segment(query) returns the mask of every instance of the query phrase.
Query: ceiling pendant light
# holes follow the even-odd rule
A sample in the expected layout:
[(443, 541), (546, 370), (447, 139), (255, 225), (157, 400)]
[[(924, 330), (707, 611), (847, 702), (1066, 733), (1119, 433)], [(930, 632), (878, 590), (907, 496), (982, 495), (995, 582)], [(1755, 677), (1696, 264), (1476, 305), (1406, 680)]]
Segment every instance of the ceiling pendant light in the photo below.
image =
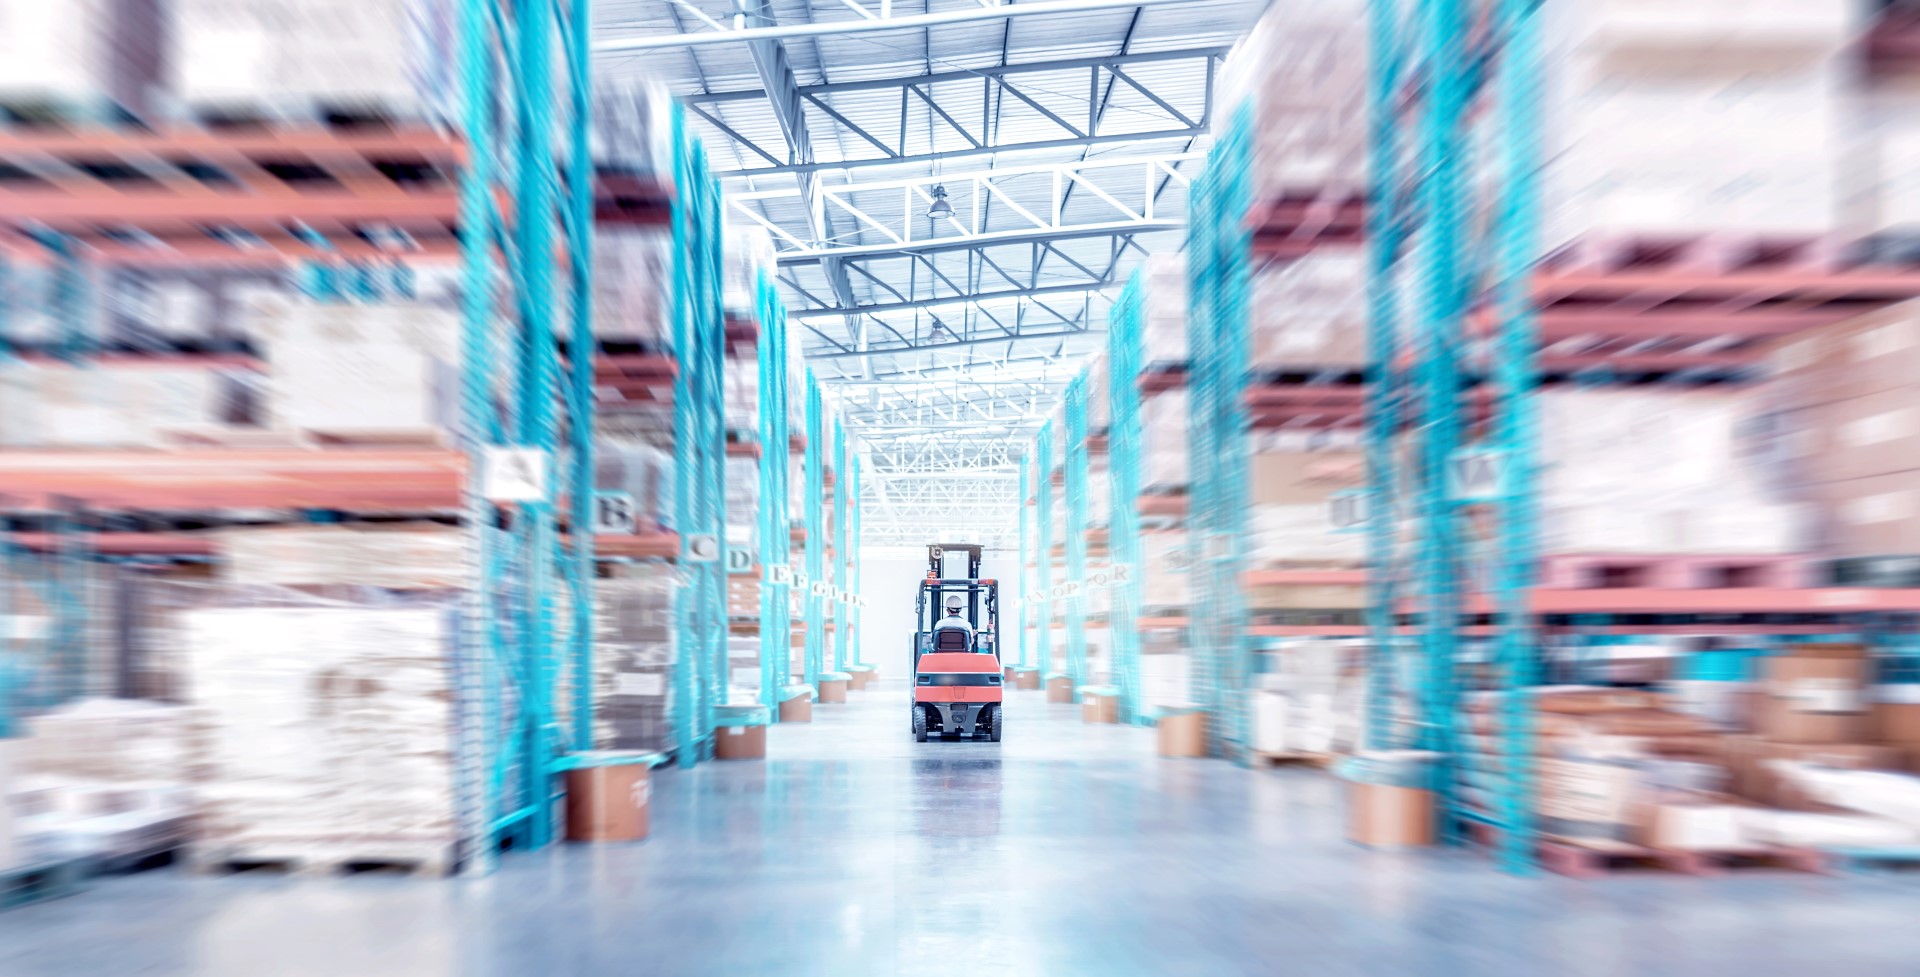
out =
[(927, 218), (937, 220), (951, 218), (954, 212), (952, 205), (947, 201), (947, 192), (943, 185), (936, 185), (932, 192), (933, 199), (926, 213)]

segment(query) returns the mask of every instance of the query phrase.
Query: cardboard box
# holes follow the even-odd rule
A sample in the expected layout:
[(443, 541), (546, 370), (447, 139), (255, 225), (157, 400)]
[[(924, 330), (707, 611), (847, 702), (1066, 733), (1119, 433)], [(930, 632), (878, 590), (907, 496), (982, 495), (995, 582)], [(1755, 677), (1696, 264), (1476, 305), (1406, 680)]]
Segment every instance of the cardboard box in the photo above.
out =
[(1817, 481), (1853, 479), (1911, 470), (1920, 456), (1920, 400), (1914, 387), (1905, 386), (1818, 405), (1810, 413), (1814, 455), (1805, 460), (1807, 475)]
[[(1823, 553), (1836, 557), (1871, 556), (1920, 552), (1920, 471), (1907, 471), (1866, 477), (1817, 482), (1807, 490), (1820, 518), (1816, 542)], [(1814, 462), (1808, 462), (1807, 475), (1815, 478), (1819, 471)]]
[(1195, 758), (1207, 756), (1207, 741), (1205, 725), (1206, 713), (1195, 710), (1168, 714), (1160, 717), (1156, 725), (1158, 751), (1160, 756), (1171, 758)]
[(1271, 610), (1360, 610), (1366, 607), (1366, 585), (1322, 584), (1281, 584), (1246, 587), (1248, 608)]
[(1876, 741), (1898, 745), (1920, 745), (1920, 702), (1889, 702), (1882, 701), (1873, 703), (1870, 709), (1870, 725)]
[(819, 702), (824, 703), (843, 703), (847, 702), (848, 680), (844, 679), (821, 679), (818, 684)]
[(1117, 696), (1108, 693), (1090, 692), (1082, 695), (1083, 722), (1097, 724), (1114, 724), (1118, 723)]
[(779, 723), (810, 723), (813, 716), (813, 705), (811, 696), (801, 695), (781, 701), (779, 708)]
[(1047, 702), (1052, 703), (1071, 703), (1075, 700), (1073, 683), (1071, 679), (1065, 676), (1056, 676), (1048, 679), (1046, 686), (1047, 692)]
[(1852, 644), (1794, 645), (1789, 652), (1762, 660), (1764, 700), (1757, 725), (1764, 739), (1782, 743), (1823, 744), (1857, 743), (1867, 738), (1868, 720), (1865, 692), (1873, 670), (1866, 648)]
[(569, 840), (585, 842), (637, 841), (646, 838), (650, 829), (650, 768), (647, 764), (631, 763), (583, 767), (567, 771), (567, 835)]
[(745, 726), (726, 726), (715, 729), (715, 758), (721, 760), (739, 760), (764, 759), (766, 755), (766, 726), (761, 725)]
[(1535, 697), (1536, 709), (1542, 713), (1588, 714), (1658, 709), (1660, 705), (1659, 696), (1649, 692), (1595, 688), (1568, 687), (1561, 689), (1544, 689)]
[(1251, 502), (1256, 505), (1290, 505), (1324, 503), (1334, 491), (1362, 486), (1365, 482), (1364, 456), (1360, 452), (1342, 451), (1318, 452), (1259, 452), (1252, 455), (1250, 476)]
[(1347, 785), (1348, 808), (1347, 839), (1355, 843), (1370, 847), (1399, 847), (1432, 845), (1435, 839), (1432, 792), (1413, 788), (1350, 781)]
[(1016, 688), (1022, 690), (1038, 690), (1040, 686), (1039, 682), (1040, 678), (1039, 672), (1034, 669), (1023, 669), (1015, 671)]
[(1537, 775), (1540, 823), (1542, 832), (1577, 838), (1596, 837), (1623, 840), (1630, 832), (1631, 815), (1640, 777), (1639, 771), (1630, 765), (1552, 758), (1538, 760)]
[(849, 689), (854, 690), (865, 690), (876, 674), (872, 669), (856, 669), (849, 672), (851, 679)]

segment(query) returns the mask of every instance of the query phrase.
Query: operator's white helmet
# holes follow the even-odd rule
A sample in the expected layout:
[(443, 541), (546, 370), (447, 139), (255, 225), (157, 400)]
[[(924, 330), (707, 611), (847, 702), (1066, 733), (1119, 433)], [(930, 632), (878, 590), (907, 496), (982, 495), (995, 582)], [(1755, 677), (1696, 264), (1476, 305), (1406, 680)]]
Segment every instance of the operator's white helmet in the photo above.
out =
[(946, 598), (945, 605), (947, 610), (951, 613), (957, 614), (962, 608), (964, 604), (963, 599), (958, 595), (950, 595)]

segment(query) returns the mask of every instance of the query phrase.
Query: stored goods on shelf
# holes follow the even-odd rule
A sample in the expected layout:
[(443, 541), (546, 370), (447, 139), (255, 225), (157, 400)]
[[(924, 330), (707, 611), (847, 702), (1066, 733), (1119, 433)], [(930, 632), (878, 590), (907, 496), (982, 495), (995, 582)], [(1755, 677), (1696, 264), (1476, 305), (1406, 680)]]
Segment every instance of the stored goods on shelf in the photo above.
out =
[(388, 854), (400, 849), (417, 858), (443, 857), (455, 840), (450, 607), (430, 601), (384, 606), (323, 605), (282, 594), (273, 606), (217, 606), (246, 596), (209, 594), (211, 605), (178, 614), (177, 633), (186, 665), (189, 701), (206, 721), (206, 768), (196, 788), (204, 817), (201, 839), (215, 858), (287, 858), (313, 849), (347, 858)]
[(1174, 389), (1147, 399), (1141, 405), (1142, 437), (1145, 444), (1143, 481), (1143, 488), (1149, 492), (1185, 491), (1189, 482), (1189, 456), (1188, 433), (1190, 425), (1188, 392), (1183, 389)]
[(160, 23), (165, 0), (67, 0), (55, 4), (40, 0), (0, 0), (0, 102), (24, 113), (45, 109), (67, 118), (75, 114), (99, 118), (107, 115), (110, 104), (143, 114), (162, 59)]
[(254, 387), (254, 378), (245, 372), (194, 365), (88, 363), (83, 365), (18, 363), (0, 369), (0, 446), (15, 448), (148, 448), (169, 446), (180, 432), (223, 427), (244, 415), (248, 391)]
[(678, 584), (673, 567), (656, 564), (635, 564), (618, 568), (617, 576), (594, 581), (594, 656), (595, 748), (670, 752), (676, 745), (670, 716), (675, 658), (673, 635), (674, 609)]

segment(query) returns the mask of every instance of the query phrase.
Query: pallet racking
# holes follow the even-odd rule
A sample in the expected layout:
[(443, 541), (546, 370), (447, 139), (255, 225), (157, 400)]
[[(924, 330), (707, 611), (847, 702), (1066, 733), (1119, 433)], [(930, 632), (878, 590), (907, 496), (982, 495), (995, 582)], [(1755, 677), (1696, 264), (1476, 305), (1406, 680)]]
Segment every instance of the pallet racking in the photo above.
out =
[[(599, 559), (677, 558), (688, 583), (676, 620), (681, 659), (678, 760), (689, 765), (710, 754), (715, 707), (724, 691), (724, 567), (688, 560), (696, 536), (720, 538), (725, 446), (718, 379), (726, 332), (720, 307), (718, 187), (707, 174), (704, 153), (675, 115), (671, 174), (597, 169), (589, 149), (589, 5), (582, 0), (527, 5), (461, 0), (457, 14), (462, 115), (442, 128), (408, 123), (372, 130), (295, 125), (257, 130), (116, 128), (88, 123), (0, 132), (0, 159), (31, 162), (106, 161), (105, 173), (144, 172), (139, 181), (58, 164), (57, 177), (0, 186), (0, 272), (16, 261), (51, 261), (57, 334), (46, 354), (73, 363), (167, 359), (223, 368), (257, 368), (244, 354), (104, 352), (84, 328), (82, 271), (87, 263), (109, 267), (302, 266), (311, 296), (331, 302), (409, 293), (412, 262), (458, 260), (461, 276), (463, 414), (453, 444), (407, 450), (191, 448), (161, 453), (112, 451), (8, 452), (0, 494), (45, 531), (7, 534), (9, 568), (40, 560), (55, 595), (65, 592), (63, 567), (109, 557), (213, 558), (205, 538), (173, 531), (107, 531), (101, 514), (263, 508), (311, 513), (458, 512), (469, 535), (469, 573), (456, 658), (459, 831), (469, 872), (490, 871), (501, 846), (538, 847), (553, 840), (562, 773), (592, 746), (591, 583)], [(592, 537), (595, 388), (656, 402), (671, 395), (676, 421), (677, 533)], [(621, 224), (672, 233), (677, 248), (673, 355), (597, 344), (589, 319), (594, 225)], [(506, 450), (530, 451), (544, 470), (545, 491), (515, 502), (490, 497), (481, 474)], [(55, 658), (71, 658), (84, 601), (53, 600)], [(561, 726), (558, 694), (571, 687), (570, 724)], [(15, 354), (0, 318), (0, 361)], [(11, 697), (0, 708), (0, 726), (12, 718)]]

